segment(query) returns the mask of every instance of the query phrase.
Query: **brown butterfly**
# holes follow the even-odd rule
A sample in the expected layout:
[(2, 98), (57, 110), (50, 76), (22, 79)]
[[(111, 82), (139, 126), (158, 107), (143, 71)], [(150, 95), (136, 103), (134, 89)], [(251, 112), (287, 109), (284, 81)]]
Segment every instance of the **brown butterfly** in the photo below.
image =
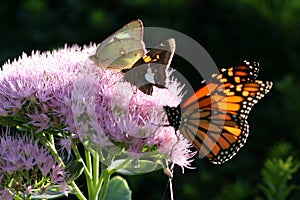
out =
[(166, 81), (167, 77), (166, 74), (169, 67), (175, 51), (175, 40), (172, 38), (170, 38), (150, 50), (146, 55), (142, 57), (129, 68), (125, 68), (120, 71), (124, 74), (124, 79), (134, 85), (138, 87), (139, 90), (146, 94), (151, 95), (153, 91), (153, 86), (160, 88), (166, 88)]

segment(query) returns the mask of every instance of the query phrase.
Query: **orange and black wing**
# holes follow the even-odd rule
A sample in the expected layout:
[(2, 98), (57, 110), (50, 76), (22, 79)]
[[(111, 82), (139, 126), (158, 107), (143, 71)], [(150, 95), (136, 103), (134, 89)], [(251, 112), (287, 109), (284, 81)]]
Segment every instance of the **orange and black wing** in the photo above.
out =
[[(220, 74), (216, 75), (208, 82), (203, 81), (200, 85), (200, 89), (193, 95), (186, 100), (181, 106), (181, 110), (180, 127), (177, 127), (185, 137), (192, 142), (193, 146), (198, 150), (201, 156), (206, 156), (213, 164), (220, 164), (232, 158), (245, 143), (249, 132), (249, 126), (246, 120), (251, 109), (264, 95), (268, 93), (272, 86), (272, 82), (256, 80), (259, 69), (257, 64), (252, 64), (245, 61), (242, 65), (226, 69), (222, 69)], [(167, 111), (169, 122), (175, 119), (175, 112), (172, 113)], [(176, 125), (173, 121), (170, 126)]]

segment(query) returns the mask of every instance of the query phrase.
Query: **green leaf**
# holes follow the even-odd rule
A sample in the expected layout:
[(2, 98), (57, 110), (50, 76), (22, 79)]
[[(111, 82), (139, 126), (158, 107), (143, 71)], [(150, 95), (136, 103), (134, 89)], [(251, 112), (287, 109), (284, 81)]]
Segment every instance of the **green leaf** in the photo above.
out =
[(62, 197), (65, 195), (61, 192), (56, 192), (50, 191), (52, 192), (46, 192), (42, 194), (38, 194), (34, 195), (31, 196), (32, 199), (55, 199), (61, 197)]
[(69, 171), (70, 176), (68, 181), (70, 181), (70, 182), (75, 180), (82, 174), (84, 167), (83, 169), (83, 164), (81, 160), (74, 160), (70, 162), (66, 165), (66, 170)]
[[(125, 166), (117, 170), (118, 173), (126, 175), (133, 175), (151, 172), (157, 170), (159, 166), (161, 169), (161, 165), (160, 165), (156, 162), (155, 162), (148, 160), (143, 160), (139, 159), (141, 160), (134, 160)], [(111, 169), (118, 168), (124, 161), (125, 163), (125, 159), (118, 159), (120, 160), (115, 160), (110, 166)]]
[(116, 176), (112, 178), (109, 183), (108, 190), (107, 189), (105, 200), (131, 200), (131, 193), (132, 193), (125, 179), (119, 176)]
[[(40, 194), (33, 194), (31, 195), (31, 199), (56, 199), (56, 198), (64, 196), (64, 193), (60, 192), (60, 185), (54, 185), (56, 186), (52, 186), (52, 187), (47, 189), (44, 193)], [(71, 188), (70, 186), (66, 186), (69, 187), (70, 190)]]

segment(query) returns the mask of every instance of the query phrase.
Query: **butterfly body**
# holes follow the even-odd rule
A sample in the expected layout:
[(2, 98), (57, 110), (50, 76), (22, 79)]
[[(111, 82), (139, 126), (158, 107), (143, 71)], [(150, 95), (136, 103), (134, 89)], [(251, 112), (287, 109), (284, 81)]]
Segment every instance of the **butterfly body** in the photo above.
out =
[[(245, 143), (249, 134), (249, 126), (247, 120), (249, 113), (252, 108), (264, 95), (268, 93), (272, 86), (272, 82), (256, 80), (259, 69), (259, 65), (255, 63), (251, 64), (245, 60), (242, 65), (226, 69), (221, 69), (221, 74), (215, 75), (208, 82), (202, 81), (200, 85), (200, 89), (193, 95), (188, 98), (180, 106), (174, 107), (164, 106), (170, 124), (176, 131), (179, 130), (187, 139), (191, 141), (194, 147), (199, 151), (199, 155), (203, 157), (206, 156), (213, 164), (221, 164), (231, 159)], [(177, 113), (181, 113), (180, 117)]]

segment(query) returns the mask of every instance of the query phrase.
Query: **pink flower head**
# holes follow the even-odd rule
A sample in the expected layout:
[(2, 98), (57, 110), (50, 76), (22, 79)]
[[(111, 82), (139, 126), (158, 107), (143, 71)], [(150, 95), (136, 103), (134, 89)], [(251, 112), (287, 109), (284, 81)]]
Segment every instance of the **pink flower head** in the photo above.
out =
[[(33, 52), (31, 56), (24, 54), (17, 60), (6, 62), (2, 67), (0, 74), (0, 116), (5, 117), (13, 117), (14, 124), (20, 124), (27, 123), (38, 132), (44, 131), (48, 129), (54, 130), (69, 129), (73, 128), (67, 125), (73, 123), (68, 121), (67, 115), (72, 115), (70, 107), (70, 94), (72, 90), (72, 84), (76, 77), (76, 73), (86, 58), (86, 54), (77, 45), (70, 48), (66, 46), (58, 51), (39, 53), (41, 52)], [(9, 121), (3, 125), (9, 124)]]
[[(91, 61), (87, 60), (78, 75), (77, 80), (73, 83), (72, 100), (72, 109), (77, 134), (81, 140), (90, 151), (99, 155), (102, 162), (111, 167), (117, 167), (116, 162), (120, 164), (120, 160), (124, 161), (128, 158), (132, 159), (132, 163), (145, 160), (156, 163), (163, 160), (180, 165), (182, 167), (190, 167), (191, 157), (196, 154), (187, 149), (192, 145), (185, 145), (189, 142), (182, 137), (178, 137), (172, 127), (166, 127), (167, 121), (163, 105), (171, 105), (176, 106), (180, 103), (182, 86), (175, 80), (169, 78), (171, 73), (168, 72), (167, 89), (161, 89), (154, 87), (153, 94), (149, 95), (145, 94), (129, 83), (124, 81), (122, 73), (102, 69), (96, 66)], [(143, 172), (143, 170), (138, 168), (139, 172)]]
[[(38, 133), (49, 133), (66, 131), (71, 136), (77, 135), (91, 152), (103, 156), (101, 160), (108, 165), (115, 161), (109, 158), (117, 159), (148, 160), (155, 162), (159, 160), (166, 160), (170, 163), (175, 163), (183, 167), (187, 167), (193, 154), (185, 149), (189, 145), (182, 145), (181, 141), (186, 140), (176, 136), (174, 129), (165, 126), (168, 122), (162, 105), (177, 106), (181, 99), (182, 86), (170, 76), (171, 71), (168, 71), (167, 89), (154, 88), (152, 96), (144, 94), (129, 83), (124, 81), (121, 73), (101, 69), (94, 64), (89, 58), (96, 49), (96, 44), (81, 48), (77, 46), (67, 47), (50, 52), (33, 52), (31, 56), (24, 54), (17, 60), (4, 64), (0, 73), (0, 116), (4, 125), (21, 125), (26, 124), (25, 128), (29, 128)], [(21, 166), (23, 162), (17, 157), (10, 161), (17, 165), (5, 165), (5, 170), (12, 172)], [(51, 163), (46, 164), (37, 164), (42, 172), (47, 174)], [(28, 169), (35, 164), (36, 160), (28, 159), (26, 164)]]
[(72, 139), (72, 137), (71, 136), (67, 137), (66, 136), (62, 138), (60, 138), (60, 142), (59, 142), (61, 147), (60, 150), (62, 153), (63, 155), (64, 151), (66, 151), (67, 155), (67, 159), (68, 161), (71, 155), (72, 147), (73, 144)]
[(7, 189), (2, 189), (4, 190), (0, 190), (0, 196), (2, 200), (13, 200), (14, 199), (14, 195), (10, 193), (11, 192)]
[(66, 173), (62, 167), (56, 162), (54, 157), (51, 155), (49, 150), (39, 145), (37, 140), (33, 140), (31, 136), (20, 136), (16, 137), (10, 136), (8, 132), (4, 134), (0, 135), (0, 171), (1, 175), (0, 180), (1, 185), (0, 189), (5, 188), (9, 189), (10, 193), (16, 195), (20, 192), (26, 191), (26, 194), (32, 195), (33, 191), (40, 193), (55, 185), (65, 183)]

